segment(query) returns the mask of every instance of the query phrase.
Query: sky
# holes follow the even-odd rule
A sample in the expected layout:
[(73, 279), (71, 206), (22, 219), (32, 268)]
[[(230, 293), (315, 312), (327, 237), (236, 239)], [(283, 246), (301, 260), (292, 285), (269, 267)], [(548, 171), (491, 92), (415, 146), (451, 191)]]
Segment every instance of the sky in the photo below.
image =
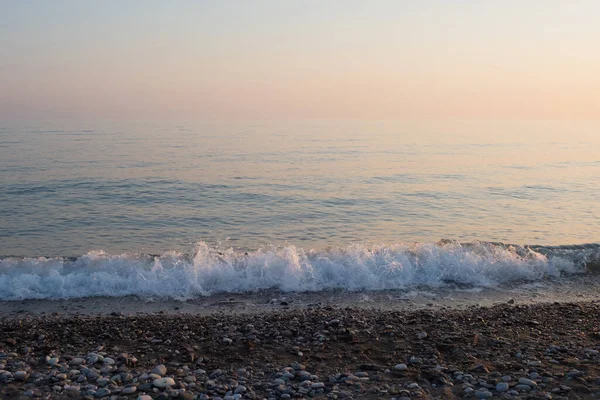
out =
[(73, 118), (154, 119), (309, 119), (313, 118), (370, 119), (600, 119), (600, 2), (596, 0), (455, 0), (372, 0), (237, 0), (173, 0), (89, 0), (0, 0), (0, 119)]

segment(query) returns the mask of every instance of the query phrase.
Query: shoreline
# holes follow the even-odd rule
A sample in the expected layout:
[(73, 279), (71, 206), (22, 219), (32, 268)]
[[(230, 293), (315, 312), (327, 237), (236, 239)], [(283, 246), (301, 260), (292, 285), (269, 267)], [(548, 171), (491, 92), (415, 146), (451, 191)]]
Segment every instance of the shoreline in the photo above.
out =
[(382, 310), (458, 309), (476, 306), (492, 306), (512, 301), (517, 304), (530, 304), (560, 302), (572, 302), (600, 300), (600, 275), (595, 273), (560, 277), (555, 279), (549, 278), (538, 281), (513, 283), (508, 285), (487, 288), (448, 286), (437, 288), (419, 287), (403, 290), (357, 291), (334, 290), (315, 292), (283, 292), (276, 289), (245, 293), (221, 293), (184, 300), (157, 298), (143, 298), (135, 296), (115, 297), (94, 297), (63, 299), (0, 300), (0, 317), (20, 317), (24, 315), (62, 314), (67, 315), (98, 315), (116, 313), (125, 315), (156, 314), (186, 314), (204, 316), (216, 313), (237, 314), (250, 314), (286, 310), (295, 310), (321, 306), (352, 307)]
[(230, 307), (210, 308), (210, 313), (189, 313), (177, 310), (136, 313), (50, 313), (42, 314), (26, 313), (3, 315), (0, 320), (0, 398), (97, 399), (135, 399), (146, 394), (150, 399), (309, 399), (408, 399), (507, 398), (586, 399), (600, 397), (600, 301), (545, 301), (529, 303), (511, 298), (498, 304), (484, 305), (401, 307), (387, 305), (350, 307), (344, 304), (271, 304), (245, 312), (250, 304), (231, 313)]

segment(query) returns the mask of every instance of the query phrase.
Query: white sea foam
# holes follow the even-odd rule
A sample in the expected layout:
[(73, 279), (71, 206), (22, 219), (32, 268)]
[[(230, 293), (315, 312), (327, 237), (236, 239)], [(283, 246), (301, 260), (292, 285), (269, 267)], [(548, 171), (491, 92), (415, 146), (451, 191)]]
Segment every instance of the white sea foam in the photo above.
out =
[(324, 250), (305, 250), (293, 246), (281, 247), (269, 247), (246, 253), (232, 249), (222, 250), (200, 242), (193, 257), (170, 251), (160, 256), (123, 254), (112, 255), (99, 251), (90, 252), (74, 260), (55, 258), (5, 258), (0, 260), (0, 300), (76, 298), (95, 296), (123, 296), (130, 295), (184, 299), (221, 292), (243, 292), (274, 288), (284, 291), (321, 291), (330, 289), (367, 290), (404, 289), (419, 286), (435, 288), (454, 283), (474, 287), (488, 287), (519, 280), (534, 282), (543, 278), (583, 272), (583, 265), (569, 257), (546, 255), (528, 248), (480, 243), (464, 245), (455, 242), (407, 245), (368, 245), (358, 244)]

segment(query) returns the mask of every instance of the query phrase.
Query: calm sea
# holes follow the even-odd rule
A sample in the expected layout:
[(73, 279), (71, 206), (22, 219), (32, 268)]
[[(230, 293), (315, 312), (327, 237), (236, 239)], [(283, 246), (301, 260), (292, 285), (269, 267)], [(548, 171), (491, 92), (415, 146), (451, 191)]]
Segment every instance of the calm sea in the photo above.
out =
[(388, 250), (417, 243), (424, 245), (448, 239), (460, 242), (500, 242), (524, 245), (564, 245), (600, 242), (600, 122), (442, 122), (430, 123), (334, 121), (234, 123), (150, 123), (64, 122), (46, 123), (0, 123), (0, 252), (5, 267), (34, 257), (79, 257), (88, 254), (103, 255), (196, 254), (199, 245), (222, 251), (232, 248), (239, 257), (262, 248), (295, 249), (310, 259), (310, 251), (344, 251), (359, 246)]

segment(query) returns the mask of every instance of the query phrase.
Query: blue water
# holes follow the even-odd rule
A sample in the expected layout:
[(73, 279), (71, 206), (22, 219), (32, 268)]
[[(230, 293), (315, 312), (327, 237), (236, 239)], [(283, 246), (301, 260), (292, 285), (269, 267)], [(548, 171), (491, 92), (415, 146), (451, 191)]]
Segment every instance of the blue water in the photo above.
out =
[(50, 123), (0, 123), (0, 256), (78, 256), (97, 249), (113, 254), (127, 253), (158, 254), (171, 250), (192, 253), (199, 242), (252, 251), (266, 245), (292, 245), (308, 249), (363, 243), (382, 244), (435, 242), (441, 239), (495, 241), (512, 243), (557, 245), (600, 242), (600, 143), (597, 123), (538, 122), (471, 122), (409, 123), (338, 121), (247, 123), (130, 123), (57, 121)]

